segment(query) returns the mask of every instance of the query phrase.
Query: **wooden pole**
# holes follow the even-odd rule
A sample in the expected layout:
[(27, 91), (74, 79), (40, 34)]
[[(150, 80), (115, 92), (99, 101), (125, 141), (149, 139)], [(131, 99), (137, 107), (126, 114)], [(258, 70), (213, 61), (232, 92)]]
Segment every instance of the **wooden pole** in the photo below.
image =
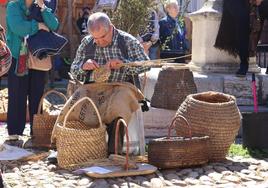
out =
[(67, 25), (68, 31), (70, 50), (70, 54), (69, 52), (71, 60), (71, 62), (74, 58), (74, 54), (75, 54), (74, 50), (75, 50), (74, 46), (73, 35), (73, 30), (72, 23), (73, 11), (72, 7), (73, 3), (73, 0), (68, 0), (67, 8), (68, 10), (68, 20)]

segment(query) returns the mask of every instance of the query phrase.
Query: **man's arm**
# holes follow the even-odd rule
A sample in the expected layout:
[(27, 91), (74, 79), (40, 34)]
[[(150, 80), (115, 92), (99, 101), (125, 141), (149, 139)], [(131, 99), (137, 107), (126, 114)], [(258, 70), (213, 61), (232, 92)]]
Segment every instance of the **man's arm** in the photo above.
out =
[(81, 42), (81, 43), (76, 53), (76, 56), (71, 66), (71, 67), (70, 71), (74, 78), (80, 80), (84, 77), (86, 76), (86, 70), (85, 72), (82, 68), (85, 61), (85, 48), (88, 44), (89, 42), (87, 37), (85, 37)]
[[(143, 47), (142, 46), (139, 42), (139, 41), (135, 39), (136, 40), (131, 40), (126, 42), (128, 43), (126, 45), (128, 49), (128, 53), (129, 59), (125, 61), (127, 62), (125, 63), (139, 61), (144, 61), (149, 60), (149, 58), (146, 54)], [(131, 75), (135, 74), (139, 74), (150, 70), (150, 67), (145, 67), (142, 66), (138, 67), (127, 67), (126, 70), (126, 74)]]

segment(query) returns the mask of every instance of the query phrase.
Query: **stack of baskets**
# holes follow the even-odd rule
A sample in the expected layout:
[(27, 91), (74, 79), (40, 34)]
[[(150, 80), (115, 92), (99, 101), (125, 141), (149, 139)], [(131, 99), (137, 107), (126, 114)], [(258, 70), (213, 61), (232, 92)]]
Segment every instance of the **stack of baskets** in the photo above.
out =
[[(205, 134), (209, 136), (209, 161), (218, 161), (225, 160), (226, 155), (230, 146), (233, 142), (241, 124), (241, 116), (234, 97), (230, 95), (217, 92), (205, 92), (187, 96), (186, 100), (183, 102), (177, 112), (176, 116), (184, 116), (190, 123), (192, 127), (192, 132), (194, 136), (203, 135)], [(175, 122), (175, 126), (178, 136), (184, 136), (188, 134), (188, 128), (185, 126), (181, 126), (181, 120), (179, 119)]]
[[(170, 127), (169, 128), (169, 133), (168, 137), (161, 138), (152, 140), (149, 142), (148, 151), (148, 157), (149, 163), (163, 169), (165, 168), (169, 168), (186, 167), (204, 164), (208, 162), (208, 152), (207, 147), (209, 136), (196, 137), (192, 137), (191, 130), (192, 128), (186, 119), (182, 116), (178, 115), (178, 116), (174, 118)], [(178, 119), (182, 120), (187, 125), (188, 133), (187, 137), (170, 137), (170, 133), (172, 128), (174, 127), (175, 123)]]
[(33, 142), (34, 146), (39, 147), (51, 147), (51, 136), (53, 128), (57, 119), (58, 115), (50, 115), (49, 113), (45, 113), (41, 112), (41, 109), (43, 104), (44, 98), (53, 93), (59, 96), (65, 100), (65, 103), (67, 99), (65, 95), (59, 92), (54, 90), (50, 90), (45, 93), (44, 94), (41, 99), (38, 107), (38, 111), (37, 114), (34, 115), (33, 122)]
[[(107, 147), (105, 135), (106, 135), (106, 128), (102, 123), (100, 115), (95, 105), (91, 99), (86, 97), (80, 99), (69, 109), (63, 109), (61, 115), (65, 116), (64, 117), (63, 121), (58, 121), (55, 126), (52, 134), (52, 138), (56, 138), (56, 145), (58, 152), (57, 158), (59, 166), (67, 169), (71, 169), (95, 159), (102, 159), (107, 158)], [(87, 105), (89, 102), (95, 111), (98, 118), (99, 123), (97, 128), (92, 128), (88, 125), (81, 119), (73, 119), (69, 118), (74, 111), (74, 108), (81, 103)]]

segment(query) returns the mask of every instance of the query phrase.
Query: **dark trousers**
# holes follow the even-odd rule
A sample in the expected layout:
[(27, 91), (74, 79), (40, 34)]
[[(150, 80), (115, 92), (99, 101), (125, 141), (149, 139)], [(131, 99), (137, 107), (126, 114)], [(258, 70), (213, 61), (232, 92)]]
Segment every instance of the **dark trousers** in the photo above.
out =
[(236, 38), (236, 45), (238, 48), (238, 52), (241, 63), (240, 64), (240, 68), (247, 70), (248, 70), (249, 47), (249, 43), (250, 27), (249, 22), (250, 24), (249, 17), (249, 4), (244, 0), (238, 0), (234, 1), (228, 1), (232, 3), (229, 5), (230, 9), (230, 13), (234, 19), (236, 26), (235, 30), (237, 31), (235, 32)]
[[(33, 115), (37, 113), (39, 103), (44, 91), (45, 79), (46, 72), (42, 71), (33, 70), (29, 70), (28, 75), (22, 76), (18, 76), (15, 74), (16, 60), (12, 58), (12, 64), (10, 69), (8, 73), (8, 108), (7, 119), (8, 135), (22, 135), (25, 127), (26, 119), (26, 115), (27, 97), (28, 99), (31, 128), (33, 123)], [(32, 135), (32, 130), (31, 133)]]

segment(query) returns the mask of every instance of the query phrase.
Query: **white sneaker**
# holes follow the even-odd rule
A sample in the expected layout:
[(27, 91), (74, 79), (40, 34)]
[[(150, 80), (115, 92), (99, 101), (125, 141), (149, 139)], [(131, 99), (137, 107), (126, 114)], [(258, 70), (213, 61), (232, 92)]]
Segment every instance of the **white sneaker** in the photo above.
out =
[(14, 140), (19, 140), (19, 135), (9, 135), (7, 139), (8, 140), (14, 141), (12, 140), (16, 141)]

